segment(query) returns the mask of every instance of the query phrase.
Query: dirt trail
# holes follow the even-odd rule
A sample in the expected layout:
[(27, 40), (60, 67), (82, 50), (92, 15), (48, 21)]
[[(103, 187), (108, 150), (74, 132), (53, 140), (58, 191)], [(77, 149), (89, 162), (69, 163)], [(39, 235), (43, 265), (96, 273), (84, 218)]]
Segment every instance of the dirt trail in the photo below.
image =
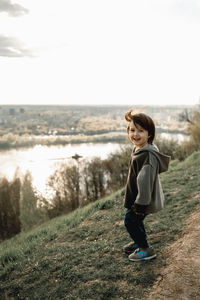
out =
[(148, 295), (147, 300), (172, 300), (200, 300), (200, 205), (198, 207), (188, 220), (182, 237), (170, 246), (167, 252), (168, 257), (167, 263), (167, 267), (163, 269), (161, 275), (153, 287)]

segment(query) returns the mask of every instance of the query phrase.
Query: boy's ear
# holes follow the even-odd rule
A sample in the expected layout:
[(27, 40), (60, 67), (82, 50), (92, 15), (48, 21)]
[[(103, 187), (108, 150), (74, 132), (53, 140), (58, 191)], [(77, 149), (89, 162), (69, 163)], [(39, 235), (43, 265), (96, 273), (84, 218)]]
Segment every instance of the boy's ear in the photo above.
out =
[(129, 126), (127, 126), (127, 130), (126, 128), (127, 133), (129, 133)]

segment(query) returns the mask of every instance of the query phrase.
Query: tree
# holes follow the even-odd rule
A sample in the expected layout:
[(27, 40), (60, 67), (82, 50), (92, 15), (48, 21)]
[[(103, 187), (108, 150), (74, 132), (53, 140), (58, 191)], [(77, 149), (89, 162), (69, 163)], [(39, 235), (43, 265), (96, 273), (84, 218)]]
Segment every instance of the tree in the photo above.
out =
[(185, 111), (182, 115), (182, 118), (188, 123), (188, 127), (187, 128), (189, 136), (190, 136), (189, 141), (184, 142), (181, 146), (182, 150), (181, 152), (183, 159), (195, 151), (199, 151), (200, 149), (200, 105), (198, 105), (190, 114), (186, 109)]
[(95, 157), (85, 165), (82, 174), (84, 184), (84, 188), (86, 197), (86, 201), (89, 202), (97, 200), (99, 198), (104, 196), (106, 192), (106, 184), (105, 171), (103, 162), (99, 157)]
[(127, 144), (127, 145), (121, 147), (121, 149), (115, 153), (111, 153), (108, 158), (104, 161), (107, 177), (107, 185), (108, 185), (107, 189), (111, 192), (116, 190), (119, 188), (123, 187), (126, 183), (128, 170), (129, 164), (130, 156), (132, 149), (131, 145)]
[[(31, 172), (27, 172), (24, 177), (21, 190), (20, 211), (20, 219), (22, 227), (22, 230), (26, 231), (39, 224), (47, 220), (48, 219), (47, 214), (46, 204), (43, 198), (39, 196), (35, 190), (32, 185), (32, 177), (30, 173)], [(45, 205), (42, 204), (44, 203)]]
[(21, 182), (19, 178), (15, 177), (11, 183), (10, 184), (10, 199), (12, 210), (11, 221), (10, 221), (12, 232), (12, 233), (16, 234), (20, 232), (21, 231), (20, 212), (20, 200), (21, 186)]
[(60, 169), (55, 171), (53, 175), (51, 176), (50, 176), (48, 184), (54, 190), (55, 194), (52, 200), (51, 201), (50, 216), (60, 215), (68, 212), (74, 210), (79, 207), (81, 194), (80, 196), (80, 177), (78, 164), (76, 163), (75, 165), (69, 166), (65, 164), (62, 164)]
[(192, 142), (195, 142), (196, 146), (199, 151), (200, 147), (200, 110), (198, 109), (195, 109), (191, 118), (191, 121), (188, 127), (188, 129)]
[(21, 228), (21, 226), (19, 218), (19, 210), (20, 192), (20, 188), (21, 184), (19, 178), (14, 178), (12, 182), (9, 182), (6, 178), (2, 178), (0, 182), (0, 236), (1, 234), (0, 239), (4, 240), (5, 239), (10, 237), (20, 232)]

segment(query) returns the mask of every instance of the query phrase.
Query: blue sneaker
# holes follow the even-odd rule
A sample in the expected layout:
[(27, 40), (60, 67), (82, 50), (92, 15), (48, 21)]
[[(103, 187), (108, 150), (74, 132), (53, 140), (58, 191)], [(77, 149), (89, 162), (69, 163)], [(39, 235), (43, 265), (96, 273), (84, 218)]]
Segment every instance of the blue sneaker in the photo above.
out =
[(132, 261), (136, 262), (137, 261), (141, 261), (154, 259), (156, 256), (156, 255), (152, 247), (151, 247), (144, 249), (140, 248), (142, 249), (139, 248), (134, 251), (135, 252), (129, 255), (129, 260)]
[(132, 253), (137, 249), (140, 247), (136, 244), (137, 243), (131, 242), (130, 243), (126, 245), (123, 247), (123, 251), (127, 254), (131, 254)]

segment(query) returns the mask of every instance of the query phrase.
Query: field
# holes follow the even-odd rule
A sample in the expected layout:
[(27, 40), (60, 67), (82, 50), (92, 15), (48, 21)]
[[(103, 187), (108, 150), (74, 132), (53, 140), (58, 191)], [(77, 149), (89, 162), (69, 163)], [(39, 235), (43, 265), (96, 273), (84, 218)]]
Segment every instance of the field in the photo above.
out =
[(123, 245), (130, 241), (123, 224), (125, 210), (122, 205), (123, 189), (116, 192), (108, 197), (95, 202), (83, 208), (78, 209), (72, 213), (52, 220), (29, 232), (21, 234), (0, 244), (0, 299), (7, 299), (89, 299), (145, 299), (145, 294), (152, 286), (160, 274), (162, 269), (167, 263), (167, 250), (174, 241), (181, 237), (186, 220), (200, 203), (200, 179), (199, 175), (200, 157), (200, 152), (195, 152), (183, 162), (172, 161), (168, 172), (162, 174), (161, 179), (163, 185), (166, 201), (165, 209), (159, 213), (147, 217), (145, 222), (150, 243), (157, 253), (157, 259), (143, 263), (136, 263), (130, 262), (122, 251)]

